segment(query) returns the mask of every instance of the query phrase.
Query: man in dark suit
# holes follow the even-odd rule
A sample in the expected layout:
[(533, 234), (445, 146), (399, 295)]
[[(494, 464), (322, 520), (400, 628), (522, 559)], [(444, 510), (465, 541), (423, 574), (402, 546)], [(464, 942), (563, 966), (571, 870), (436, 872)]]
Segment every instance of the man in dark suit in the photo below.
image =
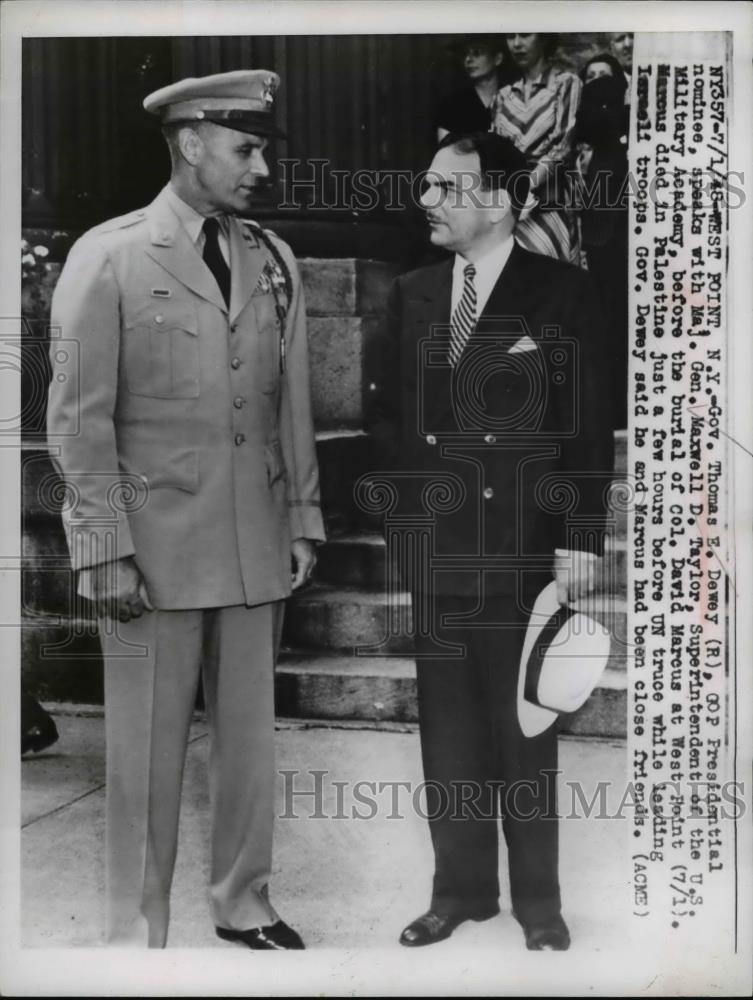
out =
[(393, 524), (403, 525), (401, 575), (412, 592), (421, 742), (435, 870), (430, 909), (404, 929), (400, 941), (410, 947), (446, 939), (463, 920), (485, 920), (499, 912), (497, 823), (500, 815), (508, 851), (512, 908), (531, 950), (566, 950), (571, 939), (560, 912), (555, 782), (557, 739), (555, 726), (529, 739), (522, 734), (516, 712), (518, 666), (528, 617), (535, 597), (554, 575), (561, 604), (591, 592), (603, 543), (605, 497), (613, 463), (608, 399), (601, 389), (603, 336), (589, 276), (566, 263), (524, 251), (514, 241), (515, 224), (529, 192), (525, 160), (509, 141), (489, 133), (446, 136), (432, 161), (422, 197), (434, 244), (455, 256), (397, 278), (391, 291), (381, 359), (384, 371), (370, 421), (381, 464), (394, 488)]

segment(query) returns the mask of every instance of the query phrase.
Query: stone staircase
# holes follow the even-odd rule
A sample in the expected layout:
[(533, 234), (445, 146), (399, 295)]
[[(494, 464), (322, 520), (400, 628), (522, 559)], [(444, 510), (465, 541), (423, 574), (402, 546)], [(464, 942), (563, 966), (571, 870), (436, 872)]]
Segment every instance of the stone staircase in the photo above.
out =
[[(403, 610), (401, 631), (391, 626), (387, 591), (386, 546), (372, 517), (359, 510), (353, 500), (353, 484), (370, 468), (369, 441), (362, 429), (362, 415), (372, 380), (369, 345), (394, 268), (376, 261), (311, 259), (301, 261), (309, 322), (313, 397), (322, 488), (329, 539), (320, 549), (315, 581), (289, 603), (277, 679), (277, 709), (280, 716), (321, 719), (408, 722), (417, 721), (414, 665), (411, 655), (409, 599), (405, 593), (391, 599)], [(43, 441), (29, 442), (22, 452), (22, 663), (25, 686), (46, 701), (102, 702), (101, 660), (95, 625), (74, 592), (61, 524), (55, 505), (54, 475)], [(613, 636), (612, 656), (598, 688), (583, 709), (568, 719), (564, 730), (583, 735), (621, 737), (626, 731), (625, 637), (626, 631), (626, 566), (625, 515), (617, 513), (605, 563), (606, 583), (591, 603), (594, 615), (608, 625)], [(616, 479), (624, 475), (625, 435), (617, 433)], [(382, 656), (368, 650), (379, 646)]]
[[(411, 657), (410, 604), (408, 594), (387, 594), (386, 546), (380, 533), (367, 523), (352, 523), (333, 526), (327, 544), (320, 549), (315, 582), (291, 600), (284, 634), (284, 647), (278, 668), (278, 711), (284, 716), (412, 722), (417, 720), (414, 662)], [(610, 661), (594, 694), (583, 708), (568, 719), (563, 727), (566, 732), (604, 737), (624, 737), (626, 730), (626, 560), (625, 515), (615, 516), (615, 529), (608, 539), (603, 574), (606, 582), (584, 608), (608, 627), (613, 637)], [(389, 623), (390, 602), (403, 607), (405, 628), (397, 633)], [(624, 434), (617, 439), (617, 470), (624, 469)], [(369, 655), (369, 647), (381, 646), (380, 655)]]

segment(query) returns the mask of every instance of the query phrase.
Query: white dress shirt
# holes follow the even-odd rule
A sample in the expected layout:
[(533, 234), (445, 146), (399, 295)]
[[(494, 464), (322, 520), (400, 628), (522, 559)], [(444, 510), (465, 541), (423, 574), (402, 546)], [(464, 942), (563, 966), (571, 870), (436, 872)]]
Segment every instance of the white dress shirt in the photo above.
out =
[[(514, 246), (514, 239), (512, 235), (492, 249), (479, 260), (472, 262), (476, 270), (474, 285), (476, 293), (476, 319), (480, 316), (502, 271), (506, 264)], [(451, 316), (453, 315), (461, 297), (464, 284), (464, 269), (470, 262), (459, 254), (456, 254), (453, 270), (451, 306)]]

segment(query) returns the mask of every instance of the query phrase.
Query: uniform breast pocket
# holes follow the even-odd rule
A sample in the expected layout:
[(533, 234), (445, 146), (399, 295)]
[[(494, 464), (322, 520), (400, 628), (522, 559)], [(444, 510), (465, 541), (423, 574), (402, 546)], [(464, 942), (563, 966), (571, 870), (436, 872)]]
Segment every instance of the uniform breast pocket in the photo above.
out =
[(200, 392), (200, 347), (196, 311), (190, 307), (156, 302), (150, 303), (126, 317), (123, 341), (123, 363), (126, 382), (129, 392), (138, 395), (159, 398), (197, 398)]

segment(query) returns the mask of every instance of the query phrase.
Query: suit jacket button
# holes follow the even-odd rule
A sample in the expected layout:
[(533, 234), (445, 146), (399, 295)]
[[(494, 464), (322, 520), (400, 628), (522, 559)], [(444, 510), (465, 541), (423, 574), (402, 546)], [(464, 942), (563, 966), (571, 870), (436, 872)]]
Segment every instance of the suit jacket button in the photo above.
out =
[(241, 433), (236, 434), (234, 439), (236, 445), (241, 445), (245, 440), (245, 434)]
[(434, 435), (430, 434), (428, 435), (427, 435), (425, 439), (427, 444), (432, 445), (436, 445), (437, 441), (436, 437)]
[(161, 324), (165, 321), (163, 315), (159, 314), (155, 316), (155, 321), (157, 324)]
[(490, 487), (486, 487), (483, 491), (483, 497), (488, 500), (493, 498), (494, 494), (494, 490)]
[(487, 434), (484, 438), (485, 443), (490, 444), (496, 444), (497, 440), (496, 436), (492, 434)]
[(237, 409), (241, 409), (244, 404), (244, 399), (241, 397), (236, 397), (233, 402), (234, 407)]
[(231, 361), (231, 367), (236, 370), (240, 367), (241, 363), (240, 359), (236, 357), (234, 357)]

